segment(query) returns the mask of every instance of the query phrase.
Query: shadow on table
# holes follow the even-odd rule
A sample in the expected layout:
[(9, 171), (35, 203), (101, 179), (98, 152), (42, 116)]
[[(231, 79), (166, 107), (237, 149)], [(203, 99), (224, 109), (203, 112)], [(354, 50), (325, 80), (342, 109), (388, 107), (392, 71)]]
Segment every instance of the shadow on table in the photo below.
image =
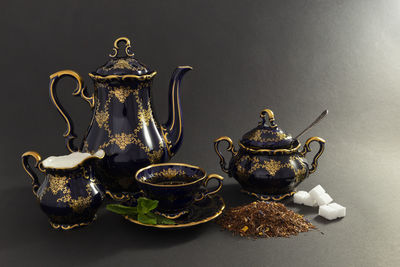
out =
[(29, 248), (28, 254), (32, 254), (39, 259), (41, 254), (46, 255), (46, 262), (53, 262), (74, 263), (78, 257), (80, 263), (95, 262), (103, 258), (126, 251), (139, 252), (145, 250), (158, 250), (173, 247), (188, 242), (197, 238), (209, 228), (217, 228), (218, 226), (212, 223), (181, 229), (158, 229), (136, 225), (124, 219), (119, 215), (108, 212), (103, 205), (98, 213), (98, 218), (92, 225), (67, 231), (55, 230), (50, 227), (46, 216), (41, 210), (32, 192), (30, 187), (21, 187), (0, 191), (0, 206), (3, 216), (1, 222), (1, 233), (0, 252), (19, 253)]
[[(81, 264), (98, 261), (103, 258), (115, 255), (125, 251), (136, 253), (147, 250), (157, 251), (188, 243), (210, 230), (219, 231), (219, 226), (213, 223), (208, 223), (183, 229), (158, 229), (136, 225), (124, 219), (120, 216), (109, 212), (103, 206), (98, 213), (98, 220), (89, 226), (68, 231), (55, 230), (50, 227), (46, 216), (40, 209), (38, 204), (29, 187), (20, 187), (0, 191), (0, 207), (3, 215), (0, 228), (1, 234), (0, 251), (18, 255), (23, 251), (35, 261), (41, 259), (41, 254), (46, 255), (46, 262), (61, 262), (65, 264), (76, 263), (77, 258)], [(253, 202), (255, 199), (241, 192), (239, 184), (225, 184), (220, 194), (224, 198), (227, 208), (243, 205)], [(294, 204), (289, 200), (283, 202), (291, 209), (299, 213), (307, 215), (316, 214), (318, 209)], [(332, 223), (317, 216), (314, 220), (319, 223), (324, 224)]]

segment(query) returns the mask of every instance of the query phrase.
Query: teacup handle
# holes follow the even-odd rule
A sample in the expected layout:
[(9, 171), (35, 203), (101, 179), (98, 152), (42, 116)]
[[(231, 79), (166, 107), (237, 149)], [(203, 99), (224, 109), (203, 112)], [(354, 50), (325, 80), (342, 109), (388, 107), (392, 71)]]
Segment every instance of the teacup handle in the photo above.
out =
[(39, 180), (38, 177), (29, 164), (29, 157), (33, 157), (35, 160), (35, 166), (33, 166), (42, 172), (46, 172), (45, 171), (41, 166), (41, 157), (37, 152), (31, 151), (29, 151), (24, 153), (21, 157), (22, 161), (22, 165), (24, 169), (32, 179), (32, 189), (33, 193), (37, 198), (37, 192), (40, 186)]
[(199, 201), (204, 199), (205, 197), (216, 194), (218, 192), (219, 192), (222, 187), (223, 183), (221, 182), (225, 179), (221, 176), (216, 174), (211, 174), (207, 176), (203, 183), (203, 186), (207, 188), (208, 183), (211, 179), (215, 179), (218, 181), (218, 185), (216, 189), (210, 192), (202, 193), (200, 197), (195, 199), (195, 201)]

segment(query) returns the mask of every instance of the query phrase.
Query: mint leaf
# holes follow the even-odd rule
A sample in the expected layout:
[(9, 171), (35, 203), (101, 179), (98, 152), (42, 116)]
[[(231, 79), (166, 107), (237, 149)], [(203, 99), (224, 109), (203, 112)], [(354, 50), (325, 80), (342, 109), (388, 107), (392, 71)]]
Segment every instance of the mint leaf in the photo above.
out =
[(160, 215), (155, 215), (157, 220), (158, 225), (159, 224), (170, 225), (172, 225), (176, 223), (172, 220)]
[(106, 209), (112, 212), (122, 215), (133, 215), (138, 213), (138, 211), (137, 207), (131, 207), (118, 204), (108, 204), (106, 207)]
[(152, 216), (151, 215), (139, 213), (138, 216), (138, 221), (145, 224), (149, 224), (153, 225), (157, 224), (157, 220), (156, 218), (152, 218)]
[(157, 207), (158, 203), (158, 201), (157, 200), (153, 200), (143, 197), (141, 197), (137, 199), (137, 210), (139, 214), (146, 214)]
[(106, 209), (112, 212), (122, 215), (127, 215), (132, 218), (137, 220), (142, 223), (147, 224), (153, 225), (158, 224), (163, 224), (168, 225), (175, 224), (175, 222), (163, 216), (154, 214), (151, 210), (153, 210), (158, 206), (158, 201), (149, 199), (144, 197), (137, 198), (137, 207), (126, 206), (119, 204), (107, 204)]

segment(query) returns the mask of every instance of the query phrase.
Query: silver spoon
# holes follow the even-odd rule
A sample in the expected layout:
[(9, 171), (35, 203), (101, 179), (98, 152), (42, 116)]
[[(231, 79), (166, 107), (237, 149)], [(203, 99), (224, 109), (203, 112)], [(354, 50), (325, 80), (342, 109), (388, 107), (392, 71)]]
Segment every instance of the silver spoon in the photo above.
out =
[(293, 139), (297, 140), (300, 136), (301, 136), (315, 125), (321, 121), (328, 113), (328, 110), (326, 110), (322, 112), (318, 118), (317, 117), (315, 121), (314, 121), (305, 129)]

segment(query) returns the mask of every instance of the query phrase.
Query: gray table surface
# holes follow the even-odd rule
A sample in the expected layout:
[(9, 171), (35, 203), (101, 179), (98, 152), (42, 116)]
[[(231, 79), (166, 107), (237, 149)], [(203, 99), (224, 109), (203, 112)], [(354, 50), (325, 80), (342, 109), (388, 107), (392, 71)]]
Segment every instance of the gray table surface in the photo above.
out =
[[(314, 0), (270, 1), (192, 1), (9, 1), (4, 4), (0, 21), (2, 27), (1, 58), (2, 93), (0, 111), (2, 126), (0, 133), (1, 161), (0, 207), (2, 216), (0, 222), (0, 266), (400, 266), (399, 192), (400, 174), (398, 134), (400, 130), (400, 6), (398, 1), (322, 1)], [(213, 173), (222, 174), (211, 142), (219, 136), (228, 135), (237, 143), (243, 134), (257, 124), (259, 111), (268, 107), (275, 112), (278, 125), (294, 135), (300, 131), (326, 108), (330, 111), (328, 117), (305, 136), (317, 135), (327, 140), (326, 150), (320, 159), (319, 169), (300, 185), (299, 189), (308, 190), (320, 183), (337, 202), (347, 207), (347, 217), (330, 222), (317, 216), (317, 209), (287, 203), (288, 207), (304, 215), (319, 229), (293, 237), (251, 240), (233, 236), (223, 231), (213, 222), (185, 229), (173, 230), (156, 230), (135, 225), (101, 208), (97, 221), (92, 226), (64, 232), (52, 230), (32, 194), (29, 179), (20, 165), (20, 155), (26, 150), (36, 150), (44, 156), (66, 154), (61, 135), (66, 127), (47, 97), (48, 75), (62, 69), (74, 69), (82, 74), (90, 88), (89, 78), (85, 75), (105, 61), (115, 38), (125, 35), (134, 40), (133, 48), (139, 58), (159, 72), (153, 84), (153, 105), (160, 122), (167, 120), (167, 87), (171, 71), (178, 65), (194, 65), (194, 70), (184, 79), (182, 95), (185, 136), (182, 148), (172, 161), (196, 164)], [(79, 131), (84, 132), (90, 118), (89, 108), (82, 101), (70, 98), (72, 82), (64, 81), (59, 92)], [(242, 194), (237, 183), (227, 176), (221, 194), (229, 207), (252, 202), (252, 198)]]

